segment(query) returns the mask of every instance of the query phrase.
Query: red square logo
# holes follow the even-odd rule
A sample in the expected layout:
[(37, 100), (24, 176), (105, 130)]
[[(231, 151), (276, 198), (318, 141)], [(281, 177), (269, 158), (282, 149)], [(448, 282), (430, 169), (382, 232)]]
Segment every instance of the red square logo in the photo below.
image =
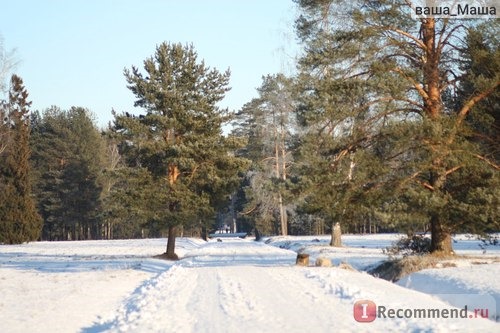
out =
[(355, 320), (359, 322), (371, 322), (375, 320), (376, 318), (376, 305), (373, 301), (367, 300), (359, 300), (354, 303), (353, 310), (353, 315)]

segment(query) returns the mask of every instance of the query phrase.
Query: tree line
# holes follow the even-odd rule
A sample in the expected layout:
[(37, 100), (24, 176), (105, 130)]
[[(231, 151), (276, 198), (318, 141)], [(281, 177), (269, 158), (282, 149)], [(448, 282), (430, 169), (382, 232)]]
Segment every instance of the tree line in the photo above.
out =
[[(265, 75), (255, 97), (234, 113), (218, 107), (228, 89), (230, 72), (209, 68), (198, 56), (193, 45), (163, 42), (141, 66), (123, 70), (127, 85), (136, 98), (139, 114), (113, 112), (114, 120), (106, 130), (98, 130), (89, 110), (77, 107), (66, 110), (56, 108), (30, 113), (26, 90), (16, 75), (12, 79), (9, 96), (2, 104), (0, 167), (2, 194), (0, 242), (7, 243), (40, 239), (57, 240), (168, 236), (167, 258), (175, 258), (175, 235), (183, 234), (205, 236), (220, 224), (228, 224), (257, 236), (275, 234), (320, 234), (334, 230), (336, 222), (351, 233), (383, 230), (431, 233), (433, 252), (452, 253), (451, 235), (456, 232), (486, 233), (499, 230), (499, 66), (498, 20), (413, 19), (407, 1), (295, 0), (299, 12), (294, 29), (302, 46), (295, 75), (271, 74)], [(231, 121), (233, 131), (223, 136), (222, 127)]]

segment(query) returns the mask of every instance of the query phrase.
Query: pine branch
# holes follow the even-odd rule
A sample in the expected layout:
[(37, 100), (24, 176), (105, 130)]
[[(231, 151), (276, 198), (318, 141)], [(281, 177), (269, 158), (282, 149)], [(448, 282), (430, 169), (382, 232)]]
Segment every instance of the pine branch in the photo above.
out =
[(451, 132), (450, 131), (450, 136), (447, 142), (449, 144), (453, 143), (456, 137), (457, 132), (468, 114), (476, 104), (493, 93), (500, 84), (500, 81), (497, 81), (491, 88), (484, 91), (476, 95), (467, 101), (458, 113), (457, 119)]
[(444, 176), (447, 176), (452, 173), (462, 168), (464, 166), (462, 165), (458, 166), (452, 168), (448, 170), (444, 173)]
[(428, 49), (426, 45), (418, 38), (407, 32), (393, 27), (381, 27), (382, 30), (395, 32), (396, 33), (409, 39), (413, 40), (418, 47), (425, 51), (429, 50)]
[(408, 80), (421, 96), (425, 100), (429, 98), (428, 94), (427, 93), (423, 88), (421, 84), (416, 81), (412, 78), (407, 75), (404, 72), (400, 67), (396, 67), (393, 71), (400, 74), (401, 75), (407, 80)]
[(497, 81), (492, 87), (473, 97), (468, 101), (467, 101), (459, 112), (457, 121), (455, 125), (456, 128), (460, 126), (467, 115), (471, 110), (473, 106), (479, 102), (483, 99), (487, 97), (494, 92), (499, 85), (500, 85), (500, 81)]
[(473, 156), (479, 159), (484, 161), (489, 165), (496, 169), (496, 170), (500, 170), (500, 165), (499, 165), (483, 156), (482, 156), (478, 154), (473, 154)]

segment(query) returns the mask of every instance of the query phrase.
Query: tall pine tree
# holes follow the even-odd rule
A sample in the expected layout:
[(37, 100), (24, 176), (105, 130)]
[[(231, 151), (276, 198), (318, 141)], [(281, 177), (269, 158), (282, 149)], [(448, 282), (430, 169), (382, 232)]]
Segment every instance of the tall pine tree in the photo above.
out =
[[(335, 184), (345, 184), (347, 189), (334, 191), (346, 194), (333, 200), (332, 205), (343, 202), (336, 214), (348, 209), (350, 204), (365, 196), (361, 203), (377, 209), (382, 206), (390, 207), (394, 220), (408, 214), (413, 221), (427, 220), (432, 238), (432, 252), (452, 253), (451, 234), (467, 223), (477, 223), (469, 213), (466, 220), (461, 219), (464, 205), (471, 200), (463, 196), (458, 181), (461, 175), (473, 175), (477, 161), (490, 170), (490, 179), (497, 172), (465, 137), (467, 130), (464, 122), (475, 105), (493, 93), (499, 86), (498, 72), (494, 77), (485, 78), (476, 91), (451, 108), (444, 98), (456, 84), (463, 71), (457, 66), (461, 56), (459, 50), (467, 27), (473, 26), (476, 22), (431, 18), (414, 19), (409, 1), (380, 0), (372, 1), (314, 0), (296, 0), (302, 12), (297, 22), (298, 35), (307, 50), (300, 62), (303, 104), (299, 114), (310, 129), (320, 135), (319, 142), (325, 142), (321, 161), (324, 168), (312, 168), (313, 175), (330, 174), (339, 181), (331, 180)], [(468, 187), (470, 192), (481, 191), (482, 185)], [(318, 188), (320, 183), (309, 177)], [(480, 205), (488, 206), (486, 201)]]
[(20, 77), (12, 75), (8, 102), (2, 105), (2, 114), (4, 118), (0, 120), (3, 127), (9, 129), (1, 140), (7, 143), (4, 150), (0, 154), (1, 158), (0, 163), (0, 243), (12, 244), (35, 240), (39, 238), (41, 230), (41, 219), (36, 210), (32, 194), (30, 157), (31, 153), (29, 142), (30, 133), (29, 108), (31, 104), (28, 100), (28, 94)]
[(100, 133), (93, 121), (89, 110), (78, 107), (73, 107), (69, 110), (61, 110), (55, 106), (44, 111), (41, 118), (37, 113), (32, 119), (33, 126), (32, 133), (33, 164), (35, 173), (35, 192), (37, 196), (39, 209), (44, 221), (42, 237), (47, 240), (64, 240), (95, 239), (100, 238), (101, 182), (100, 176), (103, 165), (104, 143)]
[(168, 227), (167, 259), (176, 259), (175, 242), (178, 227), (191, 224), (196, 224), (204, 227), (213, 220), (215, 208), (223, 202), (227, 203), (227, 197), (239, 183), (238, 172), (245, 165), (244, 160), (231, 156), (229, 140), (222, 135), (222, 125), (227, 119), (225, 110), (221, 109), (218, 105), (228, 90), (229, 71), (222, 73), (205, 65), (203, 61), (199, 61), (193, 46), (165, 42), (157, 46), (155, 54), (144, 61), (144, 74), (136, 66), (124, 71), (129, 87), (136, 97), (135, 105), (144, 109), (147, 113), (138, 117), (126, 114), (116, 116), (113, 130), (121, 139), (120, 148), (128, 167), (141, 170), (143, 189), (138, 193), (146, 199), (141, 201), (150, 212), (149, 221)]

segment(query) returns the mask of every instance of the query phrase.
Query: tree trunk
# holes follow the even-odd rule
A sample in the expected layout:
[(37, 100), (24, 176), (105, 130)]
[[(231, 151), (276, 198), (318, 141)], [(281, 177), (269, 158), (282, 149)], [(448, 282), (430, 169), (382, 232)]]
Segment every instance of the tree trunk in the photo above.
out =
[[(167, 259), (174, 260), (178, 260), (178, 256), (175, 253), (176, 228), (176, 226), (169, 226), (168, 231), (167, 249), (165, 254)], [(180, 172), (176, 164), (172, 164), (168, 166), (168, 179), (170, 186), (174, 185), (180, 175)], [(170, 209), (172, 212), (172, 205)]]
[(281, 193), (278, 193), (279, 208), (280, 216), (281, 235), (285, 236), (288, 235), (287, 220), (287, 213), (285, 207), (284, 207)]
[(445, 228), (440, 220), (439, 216), (436, 215), (431, 218), (431, 253), (436, 254), (451, 255), (453, 254), (452, 241), (451, 235), (450, 231)]
[(174, 185), (180, 175), (180, 171), (176, 164), (172, 164), (168, 166), (168, 180), (170, 184), (170, 185)]
[(438, 119), (441, 114), (442, 110), (440, 70), (439, 66), (441, 58), (441, 49), (436, 48), (435, 19), (433, 18), (428, 18), (422, 22), (422, 40), (425, 45), (426, 59), (424, 63), (423, 74), (424, 84), (426, 88), (426, 96), (424, 96), (424, 110), (429, 117), (434, 120)]
[(172, 260), (177, 260), (179, 259), (177, 255), (175, 253), (175, 249), (176, 231), (176, 227), (174, 226), (169, 226), (168, 232), (168, 236), (166, 254), (166, 258)]
[(333, 226), (331, 234), (332, 237), (331, 238), (330, 246), (336, 247), (340, 247), (342, 246), (341, 239), (341, 230), (340, 225), (338, 222)]
[(208, 232), (207, 227), (202, 221), (201, 232), (201, 236), (204, 241), (208, 241)]
[[(433, 121), (438, 121), (443, 111), (443, 103), (441, 99), (442, 88), (441, 85), (441, 74), (440, 69), (442, 46), (436, 45), (436, 20), (433, 18), (429, 18), (422, 21), (422, 40), (425, 45), (426, 59), (423, 70), (424, 82), (428, 96), (422, 96), (424, 100), (424, 111)], [(439, 253), (447, 255), (453, 254), (451, 238), (451, 230), (445, 227), (438, 214), (439, 213), (433, 213), (430, 218), (431, 228), (431, 253)], [(430, 188), (433, 192), (439, 190), (444, 184), (446, 180), (446, 171), (431, 176)], [(433, 163), (436, 170), (442, 169), (441, 158), (439, 155)], [(445, 147), (438, 147), (439, 152)], [(432, 150), (436, 150), (436, 148), (431, 146)], [(439, 134), (444, 135), (443, 131)]]
[[(282, 160), (281, 169), (281, 176), (284, 182), (287, 178), (286, 167), (286, 157), (285, 142), (284, 135), (285, 131), (283, 127), (283, 124), (281, 124), (282, 128), (281, 129), (281, 162)], [(281, 226), (282, 224), (283, 235), (288, 235), (288, 217), (287, 213), (286, 208), (283, 204), (282, 196), (280, 192), (280, 199), (279, 197), (280, 202)]]
[[(284, 170), (281, 170), (282, 166), (284, 167), (286, 165), (280, 163), (280, 151), (281, 141), (282, 134), (279, 133), (278, 128), (276, 124), (276, 118), (273, 112), (274, 135), (275, 165), (275, 174), (276, 178), (286, 180), (286, 174), (284, 174)], [(286, 210), (283, 204), (281, 189), (278, 189), (278, 200), (280, 220), (281, 234), (285, 236), (288, 233), (287, 228), (287, 221)], [(281, 153), (284, 154), (284, 152), (282, 149)], [(282, 157), (284, 161), (284, 155)]]
[(257, 227), (255, 227), (255, 239), (256, 241), (260, 241), (262, 237)]

